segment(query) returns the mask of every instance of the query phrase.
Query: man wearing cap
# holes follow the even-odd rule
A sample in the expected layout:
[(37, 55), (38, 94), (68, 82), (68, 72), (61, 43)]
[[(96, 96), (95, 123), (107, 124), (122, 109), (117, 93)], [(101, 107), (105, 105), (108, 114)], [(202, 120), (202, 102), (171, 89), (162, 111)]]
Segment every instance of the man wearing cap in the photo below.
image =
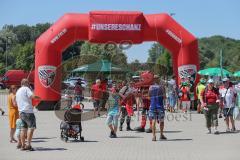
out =
[[(221, 90), (221, 100), (223, 104), (223, 113), (225, 118), (227, 129), (226, 127), (226, 132), (234, 131), (236, 130), (234, 121), (233, 116), (233, 110), (235, 106), (236, 99), (237, 93), (234, 87), (230, 85), (230, 81), (229, 78), (225, 77), (227, 78), (223, 78), (223, 86), (224, 86)], [(229, 122), (231, 122), (231, 129), (230, 131), (230, 126)]]
[(219, 103), (218, 105), (219, 99), (219, 91), (214, 87), (214, 83), (213, 79), (209, 79), (206, 87), (201, 93), (200, 102), (201, 100), (201, 105), (203, 109), (206, 120), (206, 126), (208, 130), (208, 134), (211, 134), (211, 127), (215, 128), (214, 129), (214, 134), (219, 134), (219, 131), (217, 130), (218, 124), (218, 113)]
[(198, 96), (198, 101), (197, 112), (200, 113), (201, 113), (201, 100), (200, 102), (201, 94), (201, 93), (204, 89), (205, 91), (206, 85), (205, 87), (206, 80), (203, 78), (201, 78), (199, 83), (198, 84), (196, 88), (197, 98)]

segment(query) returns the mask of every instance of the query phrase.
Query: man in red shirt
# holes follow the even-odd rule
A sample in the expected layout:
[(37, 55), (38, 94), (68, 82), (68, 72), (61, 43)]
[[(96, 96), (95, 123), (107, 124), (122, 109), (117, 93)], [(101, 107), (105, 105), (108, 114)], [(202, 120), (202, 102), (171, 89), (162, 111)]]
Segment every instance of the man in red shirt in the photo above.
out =
[(208, 80), (208, 84), (206, 88), (206, 89), (201, 92), (201, 96), (200, 100), (201, 102), (201, 106), (202, 106), (204, 110), (204, 114), (206, 119), (206, 125), (208, 129), (208, 133), (211, 134), (211, 127), (214, 127), (214, 134), (219, 134), (219, 131), (217, 130), (218, 124), (218, 119), (219, 97), (219, 92), (214, 86), (214, 81), (211, 79)]
[(100, 101), (100, 108), (104, 110), (105, 108), (106, 103), (108, 99), (109, 95), (108, 90), (107, 92), (108, 79), (105, 79), (101, 82), (101, 86), (100, 86), (102, 90), (102, 97)]
[(98, 78), (96, 81), (96, 84), (93, 84), (91, 88), (91, 96), (93, 101), (94, 111), (94, 118), (96, 114), (96, 110), (99, 117), (100, 115), (100, 101), (102, 97), (101, 82)]

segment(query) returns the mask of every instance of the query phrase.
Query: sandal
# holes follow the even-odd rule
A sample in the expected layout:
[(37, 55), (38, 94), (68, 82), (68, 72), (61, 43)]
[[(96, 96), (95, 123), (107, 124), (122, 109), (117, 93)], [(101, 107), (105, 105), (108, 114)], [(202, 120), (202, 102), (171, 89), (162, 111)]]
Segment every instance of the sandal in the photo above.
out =
[(17, 143), (17, 140), (13, 139), (12, 140), (11, 138), (10, 143)]
[(16, 148), (19, 149), (23, 146), (20, 144), (19, 145), (18, 144)]
[(33, 151), (34, 151), (34, 150), (31, 145), (26, 145), (20, 149), (23, 151), (26, 150)]
[(167, 138), (163, 135), (161, 135), (160, 138), (160, 140), (167, 140)]
[(156, 141), (156, 137), (155, 135), (152, 139), (152, 141)]

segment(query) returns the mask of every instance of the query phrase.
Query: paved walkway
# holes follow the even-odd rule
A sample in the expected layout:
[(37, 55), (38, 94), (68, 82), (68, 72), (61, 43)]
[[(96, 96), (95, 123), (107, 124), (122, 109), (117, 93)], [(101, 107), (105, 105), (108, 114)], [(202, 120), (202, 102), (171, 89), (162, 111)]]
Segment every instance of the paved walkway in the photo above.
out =
[[(239, 152), (240, 146), (240, 132), (230, 134), (224, 133), (225, 129), (224, 120), (220, 119), (220, 125), (219, 129), (221, 133), (220, 135), (210, 135), (206, 134), (207, 131), (204, 125), (205, 123), (203, 115), (193, 114), (184, 115), (182, 114), (168, 114), (166, 122), (165, 134), (169, 140), (163, 141), (151, 142), (151, 134), (122, 131), (123, 132), (118, 132), (118, 138), (114, 139), (108, 138), (109, 130), (105, 124), (106, 116), (83, 122), (83, 135), (86, 141), (84, 142), (70, 142), (66, 143), (60, 140), (60, 134), (59, 127), (60, 121), (55, 115), (54, 111), (39, 111), (35, 113), (37, 120), (37, 127), (32, 144), (36, 151), (31, 152), (21, 151), (16, 149), (16, 144), (10, 144), (9, 141), (8, 116), (0, 116), (0, 159), (3, 160), (77, 160), (93, 160), (97, 159), (104, 160), (111, 160), (115, 159), (124, 160), (149, 160), (153, 159), (158, 160), (215, 160), (237, 160), (240, 156)], [(132, 122), (132, 127), (136, 127), (139, 123), (136, 118)], [(240, 129), (240, 124), (238, 121), (236, 125)], [(89, 103), (85, 105), (89, 107)]]

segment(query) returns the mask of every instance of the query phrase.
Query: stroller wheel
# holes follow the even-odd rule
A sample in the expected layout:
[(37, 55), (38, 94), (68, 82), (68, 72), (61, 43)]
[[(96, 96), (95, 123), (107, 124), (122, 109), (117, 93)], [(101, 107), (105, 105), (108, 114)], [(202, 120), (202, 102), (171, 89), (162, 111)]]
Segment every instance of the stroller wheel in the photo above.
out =
[(63, 132), (62, 130), (60, 136), (62, 140), (64, 137)]
[(83, 141), (84, 141), (84, 137), (80, 137), (80, 140)]

